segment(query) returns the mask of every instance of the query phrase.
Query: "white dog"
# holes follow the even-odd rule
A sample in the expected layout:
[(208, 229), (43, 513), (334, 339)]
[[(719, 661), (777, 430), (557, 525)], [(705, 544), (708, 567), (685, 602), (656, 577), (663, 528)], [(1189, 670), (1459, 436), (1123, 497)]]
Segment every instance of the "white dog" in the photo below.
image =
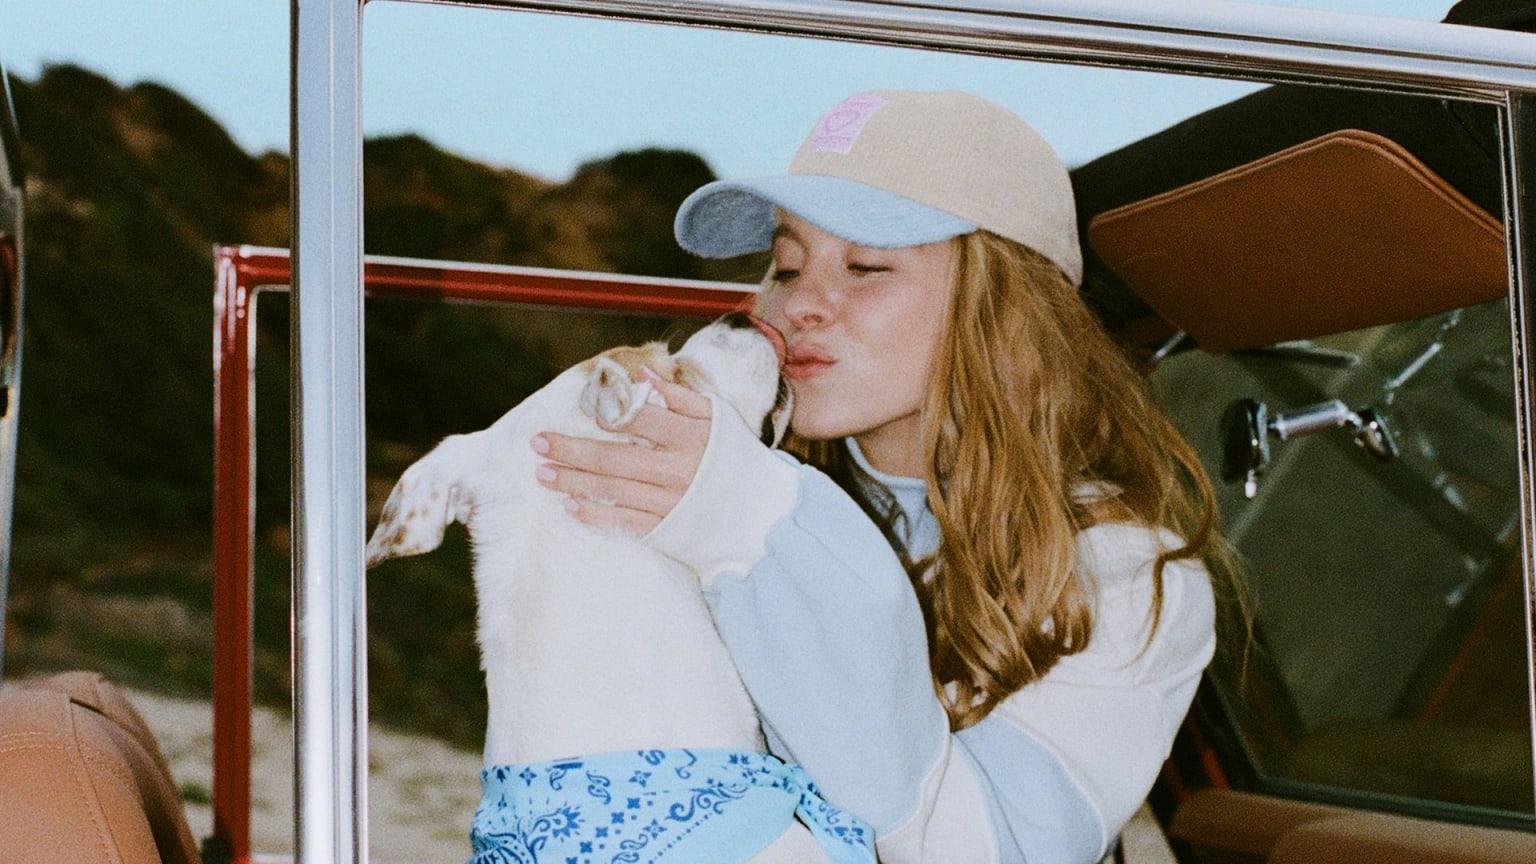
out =
[[(559, 494), (537, 484), (531, 438), (541, 431), (615, 440), (655, 391), (637, 375), (641, 367), (715, 398), (714, 411), (731, 411), (774, 445), (787, 426), (790, 399), (779, 374), (782, 344), (742, 313), (706, 325), (670, 356), (662, 343), (613, 349), (569, 369), (483, 431), (449, 437), (403, 473), (366, 548), (368, 564), (436, 549), (449, 522), (463, 522), (474, 545), (479, 637), (488, 701), (483, 799), (472, 832), (477, 861), (697, 861), (810, 862), (867, 860), (868, 830), (811, 798), (798, 768), (767, 757), (755, 710), (712, 623), (694, 572), (630, 535), (588, 527), (563, 512)], [(807, 809), (830, 812), (830, 828), (807, 816)], [(811, 830), (790, 818), (796, 810)]]

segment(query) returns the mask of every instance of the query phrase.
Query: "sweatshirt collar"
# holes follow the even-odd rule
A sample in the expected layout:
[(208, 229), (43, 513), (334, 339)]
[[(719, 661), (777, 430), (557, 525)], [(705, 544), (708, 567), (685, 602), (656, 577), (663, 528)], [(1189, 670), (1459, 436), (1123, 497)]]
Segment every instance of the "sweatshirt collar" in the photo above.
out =
[(845, 439), (849, 452), (857, 465), (870, 478), (887, 489), (901, 509), (904, 518), (898, 527), (910, 554), (916, 558), (936, 548), (938, 541), (938, 527), (928, 507), (926, 481), (918, 478), (889, 474), (876, 469), (870, 464), (854, 439), (850, 437)]

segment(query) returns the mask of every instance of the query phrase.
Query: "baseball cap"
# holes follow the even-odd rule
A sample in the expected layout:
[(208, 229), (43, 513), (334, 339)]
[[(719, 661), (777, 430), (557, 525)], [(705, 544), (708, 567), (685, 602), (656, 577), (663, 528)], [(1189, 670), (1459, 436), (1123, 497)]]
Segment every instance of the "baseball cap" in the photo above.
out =
[(949, 239), (981, 228), (1028, 246), (1058, 265), (1074, 284), (1081, 284), (1083, 267), (1072, 188), (1066, 168), (1050, 144), (1021, 118), (995, 102), (960, 91), (871, 90), (848, 97), (821, 117), (783, 175), (709, 183), (694, 192), (681, 204), (674, 224), (677, 240), (685, 250), (706, 257), (727, 257), (770, 249), (779, 207), (852, 244), (880, 248), (898, 248)]

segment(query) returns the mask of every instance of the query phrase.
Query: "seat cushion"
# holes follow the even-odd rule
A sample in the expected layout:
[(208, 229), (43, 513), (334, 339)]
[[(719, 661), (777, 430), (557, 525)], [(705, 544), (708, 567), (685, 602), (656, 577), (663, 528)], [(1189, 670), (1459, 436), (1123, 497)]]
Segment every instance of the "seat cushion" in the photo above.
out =
[(1536, 836), (1526, 832), (1462, 825), (1452, 825), (1382, 813), (1356, 813), (1306, 823), (1280, 837), (1272, 849), (1266, 864), (1502, 864), (1536, 860)]
[(97, 862), (195, 864), (200, 859), (164, 757), (148, 727), (121, 691), (99, 674), (72, 671), (0, 689), (0, 827), (0, 860), (12, 864), (52, 864), (56, 862)]

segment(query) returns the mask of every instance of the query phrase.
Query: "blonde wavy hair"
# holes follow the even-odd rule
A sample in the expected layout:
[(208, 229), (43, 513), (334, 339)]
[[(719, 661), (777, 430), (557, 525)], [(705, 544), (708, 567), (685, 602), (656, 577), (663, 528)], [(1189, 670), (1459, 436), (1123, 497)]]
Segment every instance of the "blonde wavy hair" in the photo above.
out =
[[(1155, 559), (1150, 634), (1160, 622), (1165, 565), (1177, 559), (1220, 559), (1213, 492), (1197, 456), (1151, 400), (1139, 370), (1107, 333), (1061, 269), (1030, 248), (982, 230), (956, 238), (948, 316), (921, 416), (928, 500), (942, 536), (935, 552), (915, 560), (902, 555), (927, 619), (933, 683), (956, 731), (975, 724), (1011, 693), (1043, 676), (1064, 656), (1083, 650), (1093, 633), (1092, 598), (1076, 574), (1076, 533), (1094, 524), (1113, 521), (1165, 527), (1185, 541)], [(855, 496), (901, 551), (894, 525), (901, 515), (892, 498), (859, 471), (842, 441), (809, 441), (792, 435), (785, 446), (823, 469)]]

